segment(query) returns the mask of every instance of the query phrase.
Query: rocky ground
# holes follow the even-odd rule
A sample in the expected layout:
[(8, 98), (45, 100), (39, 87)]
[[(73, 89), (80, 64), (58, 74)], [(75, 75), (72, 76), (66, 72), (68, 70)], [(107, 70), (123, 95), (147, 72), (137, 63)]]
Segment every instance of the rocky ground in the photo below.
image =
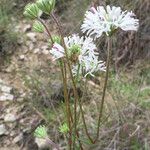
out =
[(24, 21), (20, 24), (15, 29), (20, 32), (21, 36), (19, 36), (18, 43), (19, 47), (9, 59), (11, 59), (3, 66), (1, 66), (0, 75), (0, 150), (15, 150), (24, 148), (28, 150), (34, 149), (38, 149), (36, 144), (34, 142), (32, 135), (33, 130), (36, 128), (41, 120), (41, 118), (36, 112), (29, 109), (25, 102), (27, 97), (31, 93), (26, 87), (24, 82), (22, 78), (22, 72), (25, 71), (27, 75), (36, 68), (41, 67), (46, 60), (50, 60), (48, 53), (48, 46), (46, 46), (45, 41), (37, 34), (31, 31), (31, 25)]

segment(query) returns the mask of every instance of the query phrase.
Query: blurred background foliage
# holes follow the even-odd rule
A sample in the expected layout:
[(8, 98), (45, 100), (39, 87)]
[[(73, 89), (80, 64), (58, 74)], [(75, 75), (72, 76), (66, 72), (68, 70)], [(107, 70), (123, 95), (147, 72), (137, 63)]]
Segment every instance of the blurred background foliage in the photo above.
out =
[[(118, 69), (121, 64), (128, 66), (136, 62), (137, 58), (142, 60), (143, 58), (148, 60), (150, 57), (150, 16), (149, 18), (150, 10), (150, 1), (148, 0), (96, 0), (95, 4), (106, 5), (114, 5), (122, 7), (125, 10), (133, 10), (137, 17), (140, 21), (140, 27), (137, 33), (130, 32), (130, 33), (121, 32), (119, 31), (114, 39), (114, 59), (116, 69)], [(22, 17), (23, 7), (28, 3), (34, 0), (4, 0), (0, 2), (0, 55), (5, 54), (4, 52), (8, 51), (16, 46), (16, 42), (17, 34), (13, 30), (18, 18)], [(64, 27), (64, 31), (66, 35), (80, 31), (80, 26), (83, 20), (85, 11), (95, 2), (91, 0), (56, 0), (56, 12), (59, 17), (63, 23)], [(100, 57), (105, 57), (105, 52), (106, 46), (105, 41), (102, 36), (98, 45), (100, 49)]]

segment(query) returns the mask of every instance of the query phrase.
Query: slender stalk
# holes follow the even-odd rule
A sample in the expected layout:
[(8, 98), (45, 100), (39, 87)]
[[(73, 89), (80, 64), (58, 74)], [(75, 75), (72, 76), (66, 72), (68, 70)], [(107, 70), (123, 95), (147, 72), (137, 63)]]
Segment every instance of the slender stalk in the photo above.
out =
[(99, 137), (100, 125), (103, 113), (103, 109), (104, 105), (105, 97), (107, 85), (109, 72), (110, 61), (111, 57), (111, 45), (112, 47), (111, 43), (112, 45), (111, 37), (108, 37), (107, 41), (108, 43), (107, 52), (107, 56), (106, 69), (106, 73), (104, 85), (102, 98), (99, 110), (99, 116), (98, 120), (97, 133), (96, 137), (94, 141), (94, 144), (98, 139)]
[[(79, 105), (81, 112), (83, 122), (86, 134), (88, 138), (91, 142), (92, 143), (94, 142), (92, 138), (90, 136), (88, 132), (87, 126), (86, 123), (84, 116), (84, 114), (81, 103), (80, 104), (79, 96), (78, 96), (76, 84), (72, 73), (71, 66), (68, 55), (67, 50), (65, 43), (63, 34), (61, 25), (59, 21), (57, 19), (53, 13), (51, 15), (54, 20), (55, 21), (57, 25), (62, 39), (62, 43), (64, 47), (67, 61), (68, 66), (69, 70), (69, 71), (73, 85), (73, 90), (75, 98), (74, 106), (75, 108), (74, 116), (75, 120), (76, 121), (76, 116), (77, 118), (76, 112), (77, 114), (77, 107), (76, 109), (77, 103), (78, 100), (79, 104)], [(73, 123), (75, 124), (75, 129), (76, 131), (76, 122)]]
[(75, 83), (71, 69), (71, 65), (69, 59), (67, 49), (65, 43), (63, 34), (62, 29), (62, 27), (60, 23), (57, 19), (53, 13), (51, 15), (54, 20), (56, 23), (58, 27), (60, 35), (61, 35), (62, 43), (64, 47), (65, 51), (66, 59), (67, 57), (67, 62), (69, 70), (69, 74), (70, 73), (73, 84), (73, 89), (75, 98), (74, 107), (74, 124), (75, 132), (77, 130), (76, 119), (77, 121), (76, 117), (77, 119), (76, 111), (77, 113), (77, 104), (78, 94), (76, 88)]
[[(72, 73), (71, 66), (68, 55), (67, 50), (65, 43), (63, 34), (62, 29), (61, 23), (59, 22), (53, 13), (51, 15), (58, 27), (60, 35), (61, 35), (62, 43), (64, 47), (67, 60), (67, 64), (68, 64), (69, 71), (73, 85), (73, 90), (75, 98), (75, 100), (74, 107), (75, 105), (74, 111), (75, 109), (74, 115), (74, 119), (77, 120), (76, 117), (77, 119), (77, 114), (76, 116), (77, 110), (76, 112), (77, 108), (77, 105), (78, 95), (75, 81)], [(75, 131), (78, 138), (79, 139), (79, 134), (76, 128), (76, 122), (74, 122), (75, 126)], [(83, 150), (82, 143), (81, 145), (80, 139), (79, 142), (79, 143), (81, 150)], [(71, 118), (73, 122), (73, 118), (71, 114)]]
[[(69, 138), (70, 138), (68, 142), (70, 143), (68, 145), (70, 146), (70, 150), (71, 150), (72, 140), (72, 133), (71, 129), (72, 131), (71, 127), (70, 116), (69, 111), (70, 113), (69, 109), (68, 105), (69, 107), (69, 102), (67, 88), (67, 83), (66, 70), (63, 69), (63, 67), (63, 66), (59, 67), (61, 68), (61, 71), (63, 80), (64, 90), (64, 94), (66, 106), (67, 117), (69, 129), (71, 131), (69, 132), (70, 136)], [(52, 43), (54, 43), (52, 36), (49, 30), (45, 24), (42, 19), (39, 18), (38, 20), (42, 23), (45, 28), (46, 31), (50, 38)], [(63, 61), (64, 60), (60, 61), (63, 62)], [(65, 67), (64, 65), (64, 67), (65, 69)], [(64, 64), (65, 65), (65, 62)]]
[(44, 26), (46, 31), (50, 38), (52, 43), (54, 43), (52, 36), (48, 28), (42, 19), (38, 18), (38, 22), (39, 20), (43, 25)]
[[(68, 110), (71, 121), (73, 124), (73, 118), (71, 112), (69, 104), (68, 106)], [(81, 150), (83, 150), (83, 148), (79, 138), (79, 134), (78, 131), (75, 131), (76, 134), (78, 138), (79, 143)], [(63, 72), (63, 68), (61, 71), (63, 78), (64, 81), (64, 77), (67, 78), (65, 76), (66, 72)], [(66, 100), (67, 98), (67, 101), (69, 101), (68, 97), (69, 96), (65, 94), (64, 96)], [(72, 129), (70, 129), (70, 132), (72, 132)], [(65, 66), (64, 65), (64, 67), (65, 67)], [(70, 122), (70, 124), (71, 124), (71, 123)], [(70, 128), (71, 128), (71, 127), (70, 126)]]
[(68, 94), (67, 89), (67, 80), (66, 73), (65, 62), (63, 67), (61, 67), (61, 71), (63, 80), (64, 89), (64, 93), (65, 103), (67, 116), (67, 120), (69, 128), (69, 138), (68, 142), (69, 148), (71, 150), (72, 148), (72, 131), (70, 119), (70, 115), (69, 102)]
[[(77, 127), (77, 100), (74, 104), (74, 113), (75, 111), (74, 116), (74, 130), (76, 133)], [(80, 68), (80, 64), (78, 64), (78, 69), (77, 73), (76, 84), (78, 82), (79, 72)], [(73, 142), (73, 145), (75, 145), (76, 137), (75, 135)]]

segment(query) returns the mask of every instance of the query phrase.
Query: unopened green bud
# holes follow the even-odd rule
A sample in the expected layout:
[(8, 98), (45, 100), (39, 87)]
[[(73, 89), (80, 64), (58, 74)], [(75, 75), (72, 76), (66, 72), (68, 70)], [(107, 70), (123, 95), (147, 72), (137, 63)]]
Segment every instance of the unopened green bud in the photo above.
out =
[[(57, 36), (52, 36), (53, 42), (56, 43), (60, 44), (61, 46), (61, 37), (56, 35)], [(52, 42), (49, 38), (49, 46), (52, 46)]]
[(75, 44), (73, 45), (69, 48), (69, 52), (72, 56), (72, 54), (76, 54), (80, 53), (81, 49), (81, 47), (79, 45)]
[(69, 131), (69, 129), (67, 123), (65, 123), (59, 127), (59, 131), (64, 134), (68, 133)]
[(59, 36), (54, 36), (52, 37), (54, 42), (60, 44), (61, 44), (61, 37)]
[(33, 30), (36, 32), (40, 32), (40, 33), (44, 32), (44, 27), (42, 23), (38, 21), (36, 21), (33, 25)]
[(25, 14), (23, 15), (31, 19), (35, 19), (38, 18), (40, 11), (40, 10), (35, 3), (30, 3), (26, 5), (25, 9), (23, 14)]
[(34, 133), (34, 136), (38, 138), (47, 138), (48, 136), (47, 132), (47, 128), (44, 126), (41, 126), (37, 127), (37, 128)]
[(37, 3), (38, 8), (44, 12), (45, 13), (49, 15), (54, 8), (55, 6), (55, 0), (37, 0), (36, 5)]

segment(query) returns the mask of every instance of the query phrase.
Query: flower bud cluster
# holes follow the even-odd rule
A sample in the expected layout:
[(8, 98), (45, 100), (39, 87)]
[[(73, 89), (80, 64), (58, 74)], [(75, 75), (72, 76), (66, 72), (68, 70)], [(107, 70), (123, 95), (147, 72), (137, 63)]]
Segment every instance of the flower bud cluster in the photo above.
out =
[(49, 15), (53, 10), (55, 6), (55, 0), (38, 0), (34, 3), (30, 3), (26, 6), (24, 11), (24, 15), (30, 19), (34, 19), (38, 18), (41, 12), (43, 12)]

